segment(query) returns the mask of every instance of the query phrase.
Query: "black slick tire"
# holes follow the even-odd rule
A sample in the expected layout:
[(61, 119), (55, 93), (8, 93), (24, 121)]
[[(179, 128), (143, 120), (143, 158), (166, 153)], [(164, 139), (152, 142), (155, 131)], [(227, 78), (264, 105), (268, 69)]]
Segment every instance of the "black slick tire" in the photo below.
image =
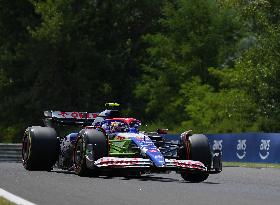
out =
[[(188, 141), (187, 142), (183, 142), (184, 150), (181, 154), (181, 158), (186, 159), (188, 159), (201, 162), (206, 166), (208, 170), (211, 168), (211, 163), (212, 157), (210, 147), (208, 142), (208, 138), (205, 135), (201, 134), (195, 134), (190, 136)], [(201, 182), (207, 179), (209, 175), (208, 173), (204, 172), (181, 172), (181, 175), (184, 180), (195, 183), (197, 182)], [(188, 152), (187, 150), (189, 150), (189, 154)]]
[(48, 127), (32, 126), (34, 127), (28, 127), (25, 131), (23, 138), (22, 145), (22, 161), (24, 168), (31, 171), (40, 170), (50, 171), (58, 158), (59, 152), (59, 142), (56, 131), (52, 128)]
[(108, 156), (108, 143), (106, 135), (102, 132), (95, 129), (83, 129), (85, 130), (81, 130), (79, 134), (75, 145), (73, 157), (74, 166), (74, 170), (77, 175), (82, 176), (94, 175), (98, 175), (98, 171), (97, 167), (88, 167), (87, 162), (88, 159), (85, 158), (91, 156), (92, 163), (100, 158)]

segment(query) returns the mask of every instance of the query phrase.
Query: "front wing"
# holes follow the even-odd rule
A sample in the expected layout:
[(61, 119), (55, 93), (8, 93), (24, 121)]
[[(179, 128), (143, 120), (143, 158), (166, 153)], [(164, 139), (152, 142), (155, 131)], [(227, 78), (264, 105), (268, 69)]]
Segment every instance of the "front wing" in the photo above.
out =
[(204, 165), (204, 164), (198, 161), (188, 160), (187, 160), (165, 159), (165, 164), (161, 167), (155, 167), (151, 161), (152, 160), (141, 158), (127, 158), (107, 157), (103, 157), (94, 162), (94, 165), (100, 168), (147, 168), (145, 169), (153, 168), (171, 170), (181, 170), (179, 169), (198, 171), (207, 171), (207, 169)]

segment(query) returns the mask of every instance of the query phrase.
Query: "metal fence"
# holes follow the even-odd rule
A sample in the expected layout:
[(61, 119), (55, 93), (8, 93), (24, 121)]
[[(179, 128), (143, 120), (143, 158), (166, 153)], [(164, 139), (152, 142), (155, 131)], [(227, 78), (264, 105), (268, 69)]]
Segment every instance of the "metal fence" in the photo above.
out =
[(20, 144), (10, 144), (0, 143), (0, 162), (21, 162), (21, 149), (22, 145)]

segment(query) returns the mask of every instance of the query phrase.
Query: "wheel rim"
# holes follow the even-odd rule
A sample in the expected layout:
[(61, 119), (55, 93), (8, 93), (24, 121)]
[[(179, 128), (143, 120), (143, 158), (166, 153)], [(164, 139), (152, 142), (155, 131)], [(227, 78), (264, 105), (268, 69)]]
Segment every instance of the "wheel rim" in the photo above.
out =
[(84, 144), (82, 138), (79, 138), (77, 141), (75, 151), (74, 158), (75, 168), (76, 170), (80, 170), (83, 162), (84, 154)]
[(24, 134), (22, 145), (22, 159), (23, 165), (26, 165), (28, 158), (29, 158), (31, 145), (29, 138), (27, 135), (28, 134)]

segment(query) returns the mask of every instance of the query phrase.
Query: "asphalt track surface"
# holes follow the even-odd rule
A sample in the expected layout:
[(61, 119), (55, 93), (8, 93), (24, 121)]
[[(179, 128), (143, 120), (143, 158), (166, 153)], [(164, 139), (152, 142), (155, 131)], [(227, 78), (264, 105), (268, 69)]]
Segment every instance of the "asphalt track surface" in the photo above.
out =
[(211, 175), (204, 183), (191, 183), (185, 182), (177, 173), (145, 175), (139, 178), (127, 179), (123, 177), (79, 177), (70, 172), (56, 170), (49, 172), (44, 172), (38, 171), (34, 172), (26, 171), (21, 164), (15, 163), (0, 163), (0, 188), (12, 193), (38, 205), (70, 205), (74, 204), (81, 205), (85, 204), (98, 205), (143, 205), (148, 204), (155, 205), (160, 204), (177, 205), (202, 205), (206, 204), (217, 205), (250, 205), (280, 205), (280, 169), (262, 168), (263, 169), (231, 167), (225, 167), (222, 173), (217, 175)]

